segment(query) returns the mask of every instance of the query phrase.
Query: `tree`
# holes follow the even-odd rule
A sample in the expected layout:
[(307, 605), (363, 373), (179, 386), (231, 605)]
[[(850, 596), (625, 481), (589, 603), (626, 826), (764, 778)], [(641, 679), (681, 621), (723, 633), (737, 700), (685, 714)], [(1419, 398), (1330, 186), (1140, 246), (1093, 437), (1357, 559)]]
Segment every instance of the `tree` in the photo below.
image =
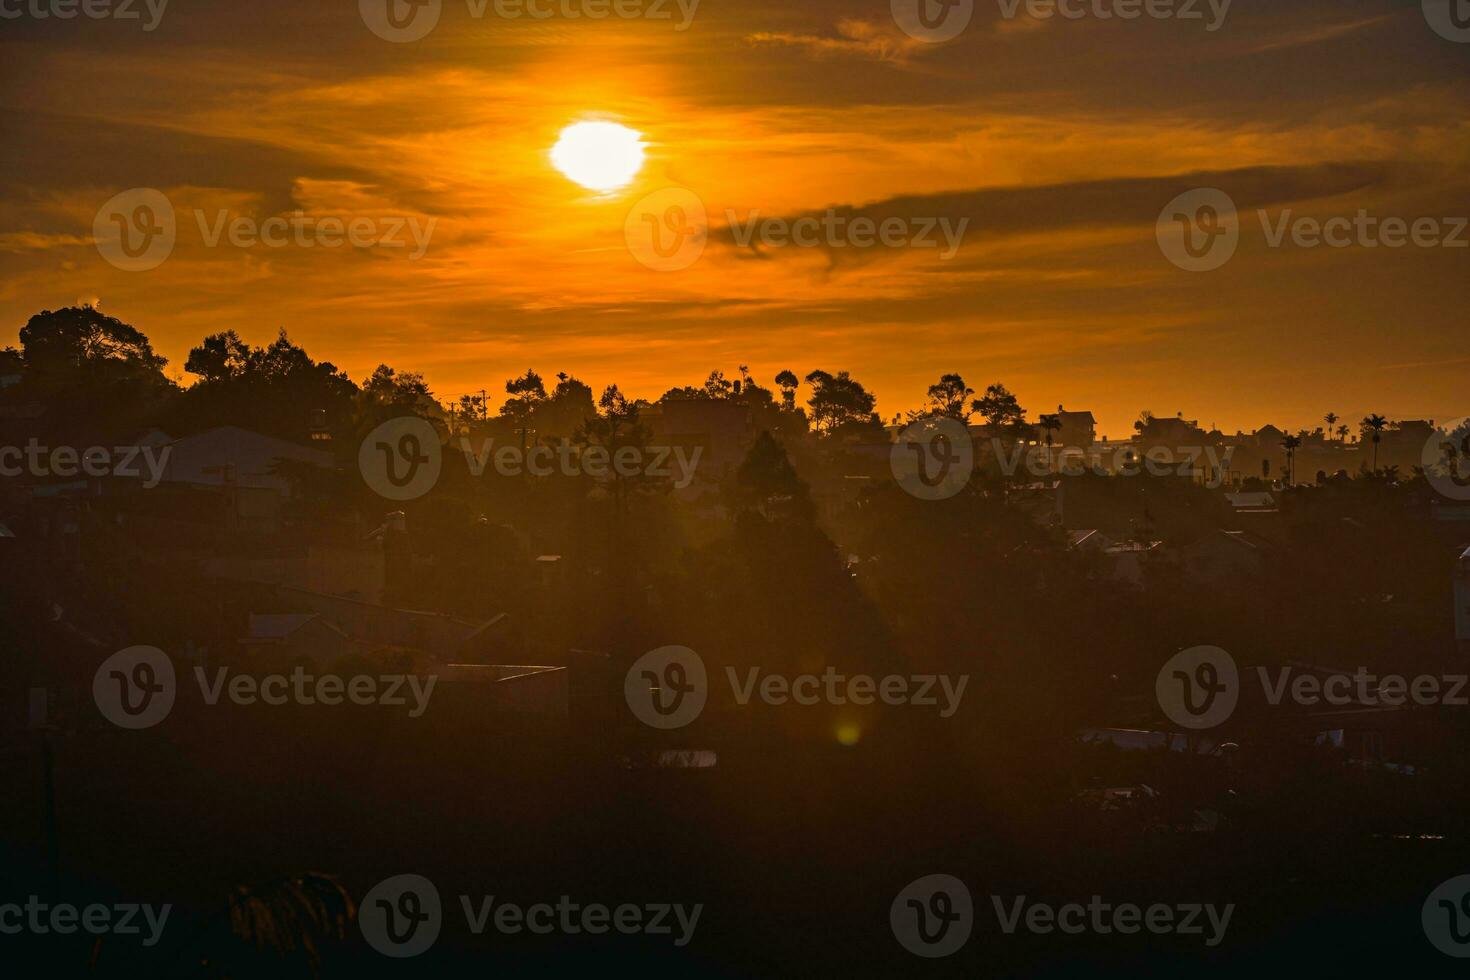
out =
[(457, 430), (467, 430), (475, 423), (485, 420), (488, 414), (487, 399), (484, 394), (463, 394), (456, 402), (451, 404), (447, 410), (448, 415)]
[[(650, 434), (647, 427), (639, 421), (639, 403), (628, 400), (616, 384), (606, 387), (598, 401), (598, 412), (583, 421), (576, 430), (572, 440), (583, 447), (598, 446), (606, 450), (609, 460), (615, 459), (619, 450), (625, 447), (634, 447), (642, 453)], [(626, 513), (629, 485), (651, 482), (651, 478), (641, 472), (633, 476), (625, 475), (617, 465), (608, 467), (612, 475), (613, 495), (618, 514)]]
[(81, 306), (42, 312), (31, 317), (18, 334), (27, 368), (39, 374), (63, 373), (91, 368), (111, 368), (116, 375), (130, 375), (167, 384), (161, 372), (168, 361), (154, 352), (147, 337), (135, 328), (90, 306)]
[(1339, 437), (1339, 441), (1345, 443), (1350, 430), (1349, 426), (1345, 424), (1338, 426), (1336, 431)]
[(1302, 438), (1298, 435), (1286, 435), (1281, 442), (1281, 446), (1285, 450), (1287, 458), (1287, 486), (1294, 485), (1294, 459), (1296, 451), (1302, 444)]
[(168, 361), (155, 353), (146, 335), (123, 321), (103, 314), (90, 305), (36, 313), (19, 332), (21, 349), (6, 356), (14, 369), (20, 367), (26, 399), (46, 405), (50, 424), (74, 421), (121, 431), (134, 429), (154, 421), (157, 412), (175, 398), (179, 390), (161, 371)]
[(199, 347), (192, 349), (185, 363), (185, 371), (200, 376), (203, 383), (224, 383), (242, 378), (252, 367), (251, 352), (249, 345), (242, 341), (234, 329), (206, 337)]
[(737, 502), (742, 506), (756, 510), (769, 518), (777, 510), (799, 517), (810, 517), (814, 511), (807, 486), (796, 473), (784, 448), (768, 431), (762, 431), (737, 469), (734, 484), (734, 491)]
[(788, 369), (780, 372), (774, 379), (774, 383), (782, 390), (782, 409), (788, 411), (796, 411), (795, 396), (800, 383), (795, 373)]
[(1044, 432), (1045, 443), (1047, 447), (1047, 457), (1050, 464), (1054, 435), (1062, 426), (1059, 414), (1041, 414), (1039, 418), (1039, 425)]
[(812, 423), (820, 434), (830, 436), (844, 429), (864, 427), (881, 428), (881, 422), (874, 408), (877, 399), (845, 371), (833, 375), (821, 370), (815, 370), (804, 379), (814, 390), (808, 401), (811, 411)]
[(1373, 469), (1376, 473), (1378, 466), (1378, 447), (1381, 440), (1381, 433), (1387, 427), (1388, 421), (1384, 416), (1374, 413), (1364, 418), (1361, 423), (1363, 434), (1371, 434), (1371, 440), (1373, 444)]
[(983, 397), (975, 400), (972, 404), (972, 409), (982, 415), (990, 425), (999, 429), (1019, 430), (1025, 426), (1025, 412), (1015, 395), (1007, 390), (1003, 384), (996, 383), (988, 386)]
[(317, 416), (324, 416), (329, 428), (345, 431), (350, 425), (359, 390), (346, 374), (329, 362), (316, 362), (282, 330), (267, 348), (249, 347), (232, 331), (211, 335), (189, 353), (185, 369), (200, 376), (201, 381), (188, 389), (166, 427), (175, 432), (186, 432), (219, 425), (241, 425), (287, 439), (303, 438)]
[(587, 420), (597, 417), (597, 408), (594, 402), (592, 389), (580, 380), (564, 372), (558, 372), (558, 382), (544, 402), (536, 406), (533, 419), (537, 432), (544, 437), (557, 437), (570, 438)]
[(967, 406), (967, 400), (976, 393), (967, 386), (959, 373), (943, 374), (939, 381), (927, 389), (929, 403), (923, 410), (909, 413), (909, 421), (935, 417), (946, 417), (968, 424), (973, 410)]
[(500, 417), (511, 421), (523, 437), (530, 426), (536, 408), (545, 402), (547, 396), (543, 380), (534, 370), (529, 369), (522, 377), (506, 380), (504, 388), (509, 397), (502, 405), (499, 410)]
[(1333, 412), (1329, 412), (1323, 417), (1326, 424), (1326, 434), (1330, 437), (1334, 427), (1340, 417)]
[(714, 370), (709, 375), (703, 386), (704, 396), (711, 399), (729, 399), (737, 388), (736, 383), (727, 380), (722, 371)]
[[(997, 458), (1016, 459), (1015, 450), (1031, 431), (1025, 420), (1025, 411), (1014, 394), (1001, 383), (988, 386), (983, 397), (972, 402), (972, 409), (984, 417), (998, 446)], [(1000, 483), (1003, 494), (1008, 494), (1009, 484), (1015, 472), (1003, 466)]]
[(400, 374), (387, 365), (380, 364), (362, 387), (362, 393), (370, 404), (402, 413), (412, 413), (434, 405), (433, 398), (422, 374), (405, 372)]
[(512, 396), (539, 402), (547, 397), (543, 380), (534, 370), (529, 369), (521, 378), (509, 379), (505, 384), (505, 391)]

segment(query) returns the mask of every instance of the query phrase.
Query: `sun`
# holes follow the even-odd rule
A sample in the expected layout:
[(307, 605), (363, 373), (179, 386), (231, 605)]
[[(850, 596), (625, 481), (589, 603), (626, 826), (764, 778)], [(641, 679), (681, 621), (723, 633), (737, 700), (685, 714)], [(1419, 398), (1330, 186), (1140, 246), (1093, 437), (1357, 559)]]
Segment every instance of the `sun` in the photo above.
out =
[(639, 132), (619, 124), (608, 122), (579, 122), (566, 127), (550, 153), (552, 165), (569, 179), (589, 189), (604, 193), (614, 191), (628, 185), (642, 168), (645, 154), (645, 145)]

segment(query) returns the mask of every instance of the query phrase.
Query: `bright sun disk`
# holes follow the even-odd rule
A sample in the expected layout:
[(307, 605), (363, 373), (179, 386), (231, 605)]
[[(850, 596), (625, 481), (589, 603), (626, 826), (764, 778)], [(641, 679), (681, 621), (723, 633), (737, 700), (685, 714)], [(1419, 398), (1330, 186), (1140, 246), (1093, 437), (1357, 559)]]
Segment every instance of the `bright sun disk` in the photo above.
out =
[(562, 174), (584, 187), (604, 193), (619, 189), (631, 182), (641, 169), (646, 152), (639, 131), (611, 122), (581, 122), (565, 127), (550, 154), (552, 164)]

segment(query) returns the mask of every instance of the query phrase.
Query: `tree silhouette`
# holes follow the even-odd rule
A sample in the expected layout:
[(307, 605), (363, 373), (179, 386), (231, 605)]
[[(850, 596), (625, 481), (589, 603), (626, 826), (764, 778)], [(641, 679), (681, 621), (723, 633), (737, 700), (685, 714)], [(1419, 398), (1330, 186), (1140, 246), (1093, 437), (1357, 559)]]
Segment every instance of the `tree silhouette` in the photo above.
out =
[(1375, 413), (1364, 418), (1361, 423), (1364, 434), (1371, 433), (1371, 440), (1373, 444), (1373, 464), (1372, 469), (1376, 472), (1378, 468), (1378, 447), (1381, 440), (1381, 433), (1387, 427), (1388, 421), (1384, 416)]
[(813, 425), (821, 435), (833, 435), (845, 429), (858, 428), (881, 428), (881, 422), (874, 410), (876, 398), (844, 370), (835, 375), (816, 369), (804, 379), (814, 390), (808, 402)]
[(767, 517), (777, 511), (801, 517), (810, 517), (814, 511), (808, 488), (798, 475), (783, 447), (768, 431), (762, 431), (736, 471), (734, 483), (736, 503), (740, 506), (755, 509)]
[(775, 384), (779, 387), (782, 393), (782, 408), (787, 411), (796, 411), (795, 396), (800, 383), (795, 373), (788, 369), (778, 373), (774, 379)]
[(251, 369), (251, 349), (234, 330), (207, 336), (199, 347), (193, 349), (186, 360), (185, 371), (200, 376), (203, 382), (218, 384), (240, 379)]
[(362, 387), (362, 394), (367, 404), (400, 414), (431, 410), (438, 407), (422, 375), (418, 373), (399, 373), (387, 365), (380, 364)]
[(1282, 439), (1281, 444), (1286, 453), (1287, 461), (1287, 486), (1294, 485), (1294, 460), (1296, 451), (1302, 444), (1302, 438), (1298, 435), (1287, 435)]
[(1039, 425), (1044, 432), (1045, 443), (1047, 447), (1047, 456), (1049, 465), (1052, 458), (1051, 454), (1054, 438), (1054, 433), (1062, 428), (1062, 423), (1058, 414), (1041, 414), (1039, 418)]
[(165, 382), (161, 372), (168, 360), (155, 353), (147, 337), (135, 328), (90, 306), (81, 306), (42, 312), (31, 317), (19, 333), (26, 367), (40, 376), (90, 368), (107, 368), (114, 374)]
[(342, 433), (351, 426), (360, 389), (330, 362), (317, 362), (281, 329), (273, 342), (265, 348), (250, 348), (232, 331), (211, 335), (189, 353), (185, 369), (202, 379), (184, 392), (179, 404), (160, 420), (170, 432), (186, 433), (220, 425), (239, 425), (287, 439), (302, 439), (310, 429), (314, 415), (324, 415), (329, 429)]
[(923, 410), (909, 412), (909, 421), (915, 421), (926, 418), (941, 417), (951, 418), (964, 423), (968, 423), (973, 412), (966, 402), (974, 394), (974, 390), (966, 386), (963, 377), (957, 373), (944, 374), (936, 384), (929, 386), (927, 393), (929, 401)]

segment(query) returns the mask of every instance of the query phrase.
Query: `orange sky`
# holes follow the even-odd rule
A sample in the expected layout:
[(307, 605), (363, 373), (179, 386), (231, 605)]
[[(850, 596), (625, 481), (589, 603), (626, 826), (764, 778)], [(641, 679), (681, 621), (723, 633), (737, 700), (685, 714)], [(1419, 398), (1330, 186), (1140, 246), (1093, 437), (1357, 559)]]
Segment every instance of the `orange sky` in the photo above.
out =
[[(959, 370), (974, 387), (1003, 380), (1031, 410), (1093, 408), (1107, 434), (1122, 435), (1141, 408), (1235, 428), (1314, 425), (1324, 412), (1443, 418), (1470, 413), (1465, 323), (1470, 248), (1270, 248), (1254, 212), (1414, 218), (1470, 216), (1470, 46), (1436, 36), (1413, 1), (1238, 3), (1217, 32), (1179, 21), (1007, 20), (982, 1), (965, 33), (944, 45), (917, 42), (895, 29), (887, 0), (701, 1), (687, 31), (666, 20), (477, 18), (463, 0), (444, 0), (440, 24), (423, 40), (391, 44), (368, 31), (354, 4), (258, 2), (169, 8), (154, 31), (115, 21), (7, 21), (0, 43), (7, 89), (0, 199), (0, 304), (11, 339), (32, 313), (86, 299), (144, 330), (179, 371), (190, 345), (223, 328), (264, 344), (278, 329), (361, 380), (378, 362), (423, 373), (444, 400), (536, 367), (648, 397), (744, 363), (765, 383), (779, 370), (849, 370), (876, 392), (884, 416), (915, 406), (939, 373)], [(915, 248), (740, 248), (725, 231), (726, 214), (790, 217), (832, 209), (909, 221), (969, 221), (956, 255)], [(216, 215), (434, 223), (421, 258), (410, 248), (210, 245), (194, 213)], [(1159, 210), (1182, 190), (1221, 187), (1244, 212), (1238, 253), (1220, 270), (1188, 274), (1168, 262), (1154, 239)], [(553, 170), (546, 154), (564, 126), (582, 119), (613, 119), (644, 133), (650, 157), (636, 181), (618, 194), (595, 196)], [(692, 190), (710, 215), (709, 246), (690, 268), (655, 272), (630, 255), (623, 224), (638, 200), (667, 186)], [(92, 242), (97, 209), (121, 190), (158, 189), (177, 213), (177, 240), (166, 262), (142, 273), (111, 266)]]

